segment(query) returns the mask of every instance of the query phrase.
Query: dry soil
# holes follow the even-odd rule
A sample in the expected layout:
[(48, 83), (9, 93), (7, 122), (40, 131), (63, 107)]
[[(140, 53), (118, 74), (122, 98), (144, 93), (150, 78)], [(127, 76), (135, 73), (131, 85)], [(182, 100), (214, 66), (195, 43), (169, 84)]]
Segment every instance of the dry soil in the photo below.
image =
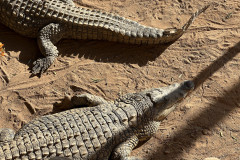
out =
[[(189, 79), (193, 79), (196, 84), (196, 88), (192, 94), (179, 104), (176, 110), (169, 115), (167, 119), (163, 121), (157, 134), (143, 145), (134, 150), (133, 154), (151, 160), (201, 160), (207, 157), (216, 157), (222, 160), (240, 160), (240, 54), (240, 5), (239, 0), (218, 0), (215, 5), (211, 6), (206, 12), (198, 17), (185, 34), (171, 45), (160, 45), (155, 47), (143, 46), (138, 46), (100, 41), (62, 40), (57, 45), (60, 51), (60, 55), (51, 67), (41, 78), (31, 76), (30, 70), (33, 61), (42, 56), (37, 46), (36, 40), (20, 36), (0, 23), (0, 42), (4, 43), (7, 52), (6, 56), (0, 58), (0, 127), (12, 128), (16, 130), (32, 119), (51, 112), (53, 108), (53, 103), (58, 102), (67, 94), (89, 93), (104, 97), (108, 100), (115, 99), (119, 95), (131, 92), (135, 92), (149, 88), (163, 86)], [(111, 12), (112, 12), (147, 25), (165, 29), (175, 27), (180, 28), (197, 9), (211, 2), (216, 2), (212, 0), (150, 0), (81, 0), (78, 4)]]

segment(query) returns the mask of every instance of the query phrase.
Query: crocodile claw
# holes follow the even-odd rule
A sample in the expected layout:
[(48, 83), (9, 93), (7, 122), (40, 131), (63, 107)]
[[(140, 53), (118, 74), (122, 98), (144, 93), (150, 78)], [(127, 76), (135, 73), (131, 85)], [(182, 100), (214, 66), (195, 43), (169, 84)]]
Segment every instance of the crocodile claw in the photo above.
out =
[(40, 73), (41, 74), (45, 72), (51, 65), (53, 63), (54, 59), (53, 57), (44, 57), (46, 58), (42, 58), (37, 60), (33, 62), (33, 66), (34, 65), (32, 69), (32, 74), (36, 75), (36, 74)]

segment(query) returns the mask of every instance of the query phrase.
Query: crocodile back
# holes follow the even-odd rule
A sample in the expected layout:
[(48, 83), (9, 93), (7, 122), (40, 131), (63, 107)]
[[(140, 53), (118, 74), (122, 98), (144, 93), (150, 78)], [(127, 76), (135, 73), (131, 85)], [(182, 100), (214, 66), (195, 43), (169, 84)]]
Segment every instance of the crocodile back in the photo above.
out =
[[(14, 140), (9, 143), (0, 144), (0, 159), (48, 159), (52, 157), (64, 157), (75, 158), (85, 160), (105, 159), (109, 157), (113, 148), (122, 141), (124, 141), (125, 134), (118, 135), (123, 128), (121, 124), (114, 120), (112, 112), (102, 112), (100, 108), (96, 107), (90, 108), (75, 109), (50, 115), (47, 115), (32, 121), (18, 131), (14, 138)], [(128, 131), (127, 130), (129, 136), (129, 129)]]

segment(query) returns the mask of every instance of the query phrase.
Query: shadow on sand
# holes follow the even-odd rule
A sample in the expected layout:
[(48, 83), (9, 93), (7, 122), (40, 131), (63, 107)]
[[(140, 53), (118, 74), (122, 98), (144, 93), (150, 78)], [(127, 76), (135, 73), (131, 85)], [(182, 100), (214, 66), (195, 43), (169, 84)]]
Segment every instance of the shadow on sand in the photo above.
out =
[[(224, 119), (229, 113), (237, 107), (239, 107), (240, 101), (240, 81), (236, 84), (232, 85), (232, 88), (228, 89), (221, 97), (217, 97), (214, 103), (206, 107), (201, 113), (197, 115), (190, 121), (186, 127), (181, 129), (171, 137), (169, 139), (165, 140), (163, 145), (156, 146), (153, 154), (149, 155), (148, 159), (156, 159), (167, 160), (172, 159), (172, 160), (181, 158), (182, 154), (189, 151), (194, 144), (202, 135), (201, 131), (197, 132), (192, 126), (200, 126), (201, 124), (205, 124), (202, 128), (210, 129), (217, 125), (220, 121)], [(240, 41), (235, 46), (231, 47), (225, 54), (220, 57), (209, 66), (197, 75), (193, 80), (195, 82), (196, 88), (200, 86), (205, 81), (221, 68), (228, 62), (232, 60), (240, 51)], [(165, 148), (171, 148), (171, 154), (165, 155), (163, 152)], [(194, 134), (194, 137), (192, 137), (188, 134)], [(225, 100), (229, 99), (229, 101)]]

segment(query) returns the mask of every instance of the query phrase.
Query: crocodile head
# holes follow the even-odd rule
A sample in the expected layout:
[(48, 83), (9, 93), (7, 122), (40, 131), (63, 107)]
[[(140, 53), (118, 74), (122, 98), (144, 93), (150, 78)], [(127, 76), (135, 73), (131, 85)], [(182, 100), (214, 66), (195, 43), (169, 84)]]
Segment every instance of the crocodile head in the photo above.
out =
[(194, 87), (194, 83), (191, 81), (183, 81), (185, 82), (173, 84), (166, 87), (158, 88), (156, 88), (142, 92), (144, 93), (148, 96), (149, 96), (153, 104), (153, 106), (151, 109), (151, 114), (153, 115), (153, 119), (156, 121), (160, 121), (164, 119), (169, 113), (175, 109), (175, 104), (184, 98)]

